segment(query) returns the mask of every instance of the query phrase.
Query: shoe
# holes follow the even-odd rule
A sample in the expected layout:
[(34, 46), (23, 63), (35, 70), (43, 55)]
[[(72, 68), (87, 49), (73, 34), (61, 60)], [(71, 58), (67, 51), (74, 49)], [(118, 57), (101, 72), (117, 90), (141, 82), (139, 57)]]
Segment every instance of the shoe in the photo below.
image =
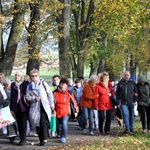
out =
[(96, 128), (94, 128), (95, 131), (99, 131), (98, 130), (97, 126)]
[(142, 133), (146, 133), (148, 131), (145, 129), (143, 129)]
[(150, 130), (148, 130), (148, 134), (150, 134)]
[(60, 140), (61, 143), (66, 143), (66, 138), (65, 137), (61, 137)]
[(26, 141), (22, 141), (22, 140), (17, 144), (20, 146), (26, 145)]
[(88, 133), (91, 135), (94, 135), (94, 133), (92, 132)]
[(84, 134), (88, 133), (87, 132), (86, 129), (83, 129), (82, 132)]
[(36, 137), (38, 137), (38, 134), (36, 133), (33, 135)]
[(106, 131), (105, 134), (110, 134), (110, 132), (108, 131)]
[(100, 133), (103, 134), (104, 133), (103, 130), (100, 130)]
[(11, 144), (13, 144), (15, 140), (15, 137), (9, 137), (9, 140)]
[(47, 144), (47, 142), (42, 141), (37, 145), (40, 146), (46, 146)]
[(130, 134), (132, 132), (130, 132), (126, 130), (125, 129), (124, 134)]

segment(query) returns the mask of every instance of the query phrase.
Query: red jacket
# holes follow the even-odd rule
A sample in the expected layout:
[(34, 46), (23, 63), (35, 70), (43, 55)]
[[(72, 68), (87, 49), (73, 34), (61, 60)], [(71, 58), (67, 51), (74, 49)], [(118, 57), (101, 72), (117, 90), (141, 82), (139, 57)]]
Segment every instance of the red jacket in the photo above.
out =
[(81, 99), (80, 106), (88, 108), (93, 108), (94, 104), (94, 99), (98, 98), (97, 97), (97, 94), (95, 93), (97, 88), (97, 84), (94, 88), (88, 81), (83, 88), (83, 89), (82, 93), (83, 91)]
[(112, 103), (111, 105), (110, 96), (109, 98), (108, 93), (112, 93), (110, 94), (114, 95), (114, 92), (111, 82), (108, 82), (108, 87), (110, 88), (106, 88), (102, 82), (101, 82), (98, 84), (97, 93), (99, 96), (96, 100), (95, 98), (94, 104), (94, 108), (97, 108), (99, 110), (108, 110), (113, 108)]
[(55, 107), (56, 115), (57, 118), (61, 118), (70, 114), (71, 112), (70, 105), (73, 109), (73, 112), (76, 113), (78, 113), (78, 108), (77, 103), (72, 93), (71, 95), (68, 90), (68, 89), (64, 92), (62, 91), (58, 88), (54, 93), (54, 97), (56, 101)]

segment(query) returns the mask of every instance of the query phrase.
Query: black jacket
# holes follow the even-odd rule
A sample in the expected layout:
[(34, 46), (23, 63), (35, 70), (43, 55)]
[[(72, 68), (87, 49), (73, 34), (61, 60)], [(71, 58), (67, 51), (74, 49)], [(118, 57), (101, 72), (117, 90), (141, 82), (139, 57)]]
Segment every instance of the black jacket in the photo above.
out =
[(135, 93), (139, 93), (137, 92), (137, 88), (135, 82), (131, 81), (128, 81), (127, 84), (124, 80), (120, 80), (122, 81), (119, 81), (116, 92), (116, 97), (119, 104), (129, 105), (133, 102), (136, 102), (137, 100), (137, 96), (135, 96)]

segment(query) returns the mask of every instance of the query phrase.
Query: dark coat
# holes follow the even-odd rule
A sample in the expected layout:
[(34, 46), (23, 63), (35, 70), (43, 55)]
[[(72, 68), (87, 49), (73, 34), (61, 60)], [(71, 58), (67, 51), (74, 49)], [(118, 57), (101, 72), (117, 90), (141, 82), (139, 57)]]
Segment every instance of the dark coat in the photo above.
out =
[[(144, 76), (140, 76), (138, 80), (137, 86), (138, 90), (138, 105), (149, 106), (150, 102), (150, 85), (148, 81)], [(140, 84), (142, 83), (146, 83), (144, 85)]]
[(122, 81), (119, 81), (116, 92), (116, 96), (118, 103), (120, 103), (124, 105), (129, 105), (133, 102), (136, 102), (137, 100), (137, 96), (136, 98), (135, 93), (138, 93), (137, 88), (135, 82), (131, 81), (128, 81), (127, 84), (124, 80), (120, 80)]
[(15, 86), (15, 82), (14, 81), (11, 85), (11, 92), (10, 107), (11, 111), (17, 112), (18, 110), (17, 111), (18, 105), (19, 105), (22, 112), (28, 111), (29, 109), (29, 107), (25, 104), (24, 99), (24, 97), (26, 93), (26, 89), (29, 82), (27, 81), (23, 81), (21, 85), (20, 84), (20, 88), (21, 100), (20, 98), (19, 103), (17, 103), (18, 95), (18, 89), (16, 85)]

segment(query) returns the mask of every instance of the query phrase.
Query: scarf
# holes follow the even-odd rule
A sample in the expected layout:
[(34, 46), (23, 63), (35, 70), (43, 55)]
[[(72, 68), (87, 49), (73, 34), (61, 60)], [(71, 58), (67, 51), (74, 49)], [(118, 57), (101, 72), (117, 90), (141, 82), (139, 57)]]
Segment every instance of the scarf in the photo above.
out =
[(14, 82), (18, 90), (18, 93), (17, 102), (18, 104), (21, 98), (20, 85), (24, 82), (22, 80), (18, 82), (16, 81)]

